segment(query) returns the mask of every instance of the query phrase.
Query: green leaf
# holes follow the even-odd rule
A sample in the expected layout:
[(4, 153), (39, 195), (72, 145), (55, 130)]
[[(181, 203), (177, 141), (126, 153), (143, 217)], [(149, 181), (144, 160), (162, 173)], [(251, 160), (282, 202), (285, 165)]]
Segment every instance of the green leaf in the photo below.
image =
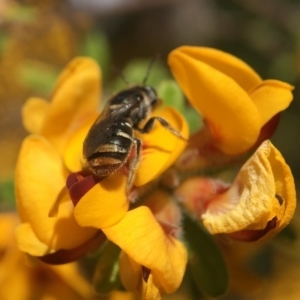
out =
[[(152, 59), (134, 59), (129, 62), (125, 67), (122, 73), (127, 81), (131, 86), (136, 85), (142, 85), (146, 77), (146, 85), (149, 85), (155, 88), (159, 85), (161, 81), (170, 78), (170, 74), (168, 71), (160, 61), (155, 61), (151, 67), (148, 75), (147, 73)], [(117, 78), (110, 89), (113, 92), (118, 92), (123, 89), (127, 88), (127, 87), (122, 78)]]
[(184, 96), (176, 82), (172, 80), (163, 80), (159, 85), (157, 89), (158, 96), (163, 100), (163, 105), (167, 106), (171, 106), (175, 108), (180, 111), (183, 111), (185, 106), (184, 100)]
[(275, 236), (275, 239), (282, 239), (282, 238), (287, 240), (291, 242), (295, 242), (297, 239), (297, 233), (295, 229), (291, 224), (289, 224), (281, 231)]
[(108, 74), (108, 68), (110, 64), (110, 56), (111, 58), (109, 44), (106, 36), (104, 33), (97, 31), (88, 34), (83, 43), (83, 45), (80, 51), (80, 54), (86, 56), (90, 57), (96, 60), (101, 67), (103, 77), (106, 79)]
[(3, 53), (8, 41), (9, 41), (9, 39), (8, 35), (3, 32), (0, 32), (0, 57), (2, 54)]
[(30, 22), (34, 20), (37, 16), (37, 12), (38, 13), (36, 9), (32, 7), (23, 5), (12, 5), (4, 12), (3, 16), (6, 21), (15, 22)]
[(43, 94), (44, 95), (48, 95), (52, 89), (55, 82), (59, 74), (58, 70), (48, 65), (32, 61), (27, 61), (20, 66), (19, 72), (21, 80), (27, 87), (32, 89)]
[(120, 248), (111, 242), (107, 242), (107, 243), (103, 248), (98, 261), (95, 271), (93, 281), (93, 285), (97, 293), (102, 294), (106, 294), (117, 288), (120, 284), (118, 259), (120, 252)]
[(15, 207), (15, 201), (14, 184), (13, 180), (8, 180), (10, 181), (6, 181), (0, 182), (0, 211), (9, 211), (14, 209)]
[(228, 272), (222, 255), (216, 243), (213, 239), (211, 235), (206, 232), (196, 223), (187, 216), (184, 219), (185, 236), (190, 250), (190, 257), (188, 266), (196, 285), (203, 294), (208, 296), (217, 297), (223, 294), (227, 291), (228, 283)]
[(190, 132), (193, 133), (200, 129), (203, 125), (203, 120), (201, 115), (192, 107), (186, 107), (183, 113), (186, 118), (187, 121), (190, 129)]

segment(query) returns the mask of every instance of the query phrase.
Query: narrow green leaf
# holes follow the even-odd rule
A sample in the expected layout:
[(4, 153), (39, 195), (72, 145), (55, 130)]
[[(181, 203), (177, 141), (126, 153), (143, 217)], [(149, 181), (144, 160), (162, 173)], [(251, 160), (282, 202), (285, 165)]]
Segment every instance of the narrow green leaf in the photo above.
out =
[(158, 96), (163, 100), (163, 104), (166, 106), (171, 106), (179, 110), (179, 111), (183, 111), (185, 105), (184, 100), (184, 96), (176, 82), (172, 80), (163, 80), (159, 85), (157, 89)]
[(118, 258), (121, 249), (114, 244), (109, 241), (103, 248), (98, 261), (95, 271), (93, 281), (93, 285), (97, 293), (102, 294), (106, 294), (117, 288), (120, 284)]
[(197, 287), (205, 295), (215, 297), (222, 295), (226, 292), (228, 285), (228, 272), (222, 255), (217, 245), (211, 236), (206, 232), (196, 223), (186, 216), (184, 220), (185, 235), (188, 245), (190, 248), (190, 257), (188, 266)]

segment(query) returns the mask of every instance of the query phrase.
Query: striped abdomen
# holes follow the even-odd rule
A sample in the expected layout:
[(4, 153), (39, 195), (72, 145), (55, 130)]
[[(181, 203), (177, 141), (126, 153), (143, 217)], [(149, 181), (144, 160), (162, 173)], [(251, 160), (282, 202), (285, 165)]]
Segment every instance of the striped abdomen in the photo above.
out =
[(127, 161), (133, 142), (133, 132), (132, 128), (130, 124), (126, 122), (120, 122), (117, 126), (112, 133), (110, 137), (108, 137), (105, 143), (99, 146), (95, 152), (88, 158), (88, 163), (90, 168), (95, 175), (104, 178), (109, 176), (113, 173), (120, 169)]

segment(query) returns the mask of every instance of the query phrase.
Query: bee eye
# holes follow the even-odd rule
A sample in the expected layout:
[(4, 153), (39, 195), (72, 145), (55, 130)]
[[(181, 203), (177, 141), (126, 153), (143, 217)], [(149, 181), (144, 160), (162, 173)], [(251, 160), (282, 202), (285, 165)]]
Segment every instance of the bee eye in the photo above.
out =
[(136, 101), (142, 101), (143, 99), (143, 95), (141, 94), (135, 94), (134, 97)]

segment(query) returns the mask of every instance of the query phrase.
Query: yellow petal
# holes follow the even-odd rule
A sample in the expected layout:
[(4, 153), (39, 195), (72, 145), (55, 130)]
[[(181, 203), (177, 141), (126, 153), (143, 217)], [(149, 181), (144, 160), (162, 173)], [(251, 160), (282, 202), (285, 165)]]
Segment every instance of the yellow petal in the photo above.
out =
[(159, 285), (168, 293), (174, 292), (179, 286), (182, 280), (186, 265), (187, 259), (187, 252), (183, 244), (178, 240), (171, 236), (167, 236), (150, 211), (147, 207), (141, 206), (142, 207), (129, 211), (120, 222), (109, 228), (103, 230), (109, 240), (116, 244), (130, 257), (139, 264), (144, 266), (151, 270), (152, 274), (159, 281)]
[(140, 299), (149, 299), (147, 300), (161, 299), (163, 293), (156, 284), (155, 280), (151, 272), (146, 281), (143, 277), (142, 266), (133, 260), (126, 254), (122, 252), (119, 259), (120, 275), (121, 281), (123, 285), (126, 289), (130, 291), (135, 292), (140, 296)]
[(43, 243), (38, 239), (29, 223), (23, 223), (16, 228), (15, 232), (18, 246), (19, 250), (28, 253), (33, 256), (42, 256), (51, 252), (51, 249), (49, 249), (48, 245), (47, 245)]
[(127, 177), (118, 173), (104, 180), (97, 184), (82, 197), (74, 209), (74, 215), (76, 220), (80, 226), (87, 227), (87, 226), (101, 229), (109, 227), (120, 221), (127, 212), (129, 205), (126, 195), (126, 191)]
[[(212, 234), (221, 233), (228, 233), (237, 232), (243, 230), (260, 230), (265, 228), (269, 221), (277, 217), (276, 228), (272, 229), (268, 235), (273, 234), (280, 230), (288, 224), (294, 212), (296, 203), (295, 190), (293, 178), (290, 170), (278, 150), (269, 141), (265, 141), (241, 169), (231, 188), (227, 191), (214, 199), (209, 205), (207, 211), (202, 217), (205, 226)], [(284, 203), (282, 203), (278, 200), (278, 195)]]
[[(143, 142), (143, 148), (141, 161), (136, 172), (135, 182), (134, 183), (137, 187), (145, 184), (157, 177), (170, 167), (182, 152), (188, 143), (173, 134), (165, 128), (157, 121), (157, 122), (149, 134), (145, 134), (139, 135)], [(162, 117), (169, 122), (171, 126), (181, 133), (182, 136), (188, 139), (188, 125), (184, 118), (178, 111), (170, 107), (168, 107), (156, 113), (154, 111), (153, 115)]]
[(101, 75), (99, 67), (95, 61), (89, 58), (79, 57), (72, 60), (61, 75), (56, 85), (51, 102), (51, 108), (45, 121), (43, 129), (41, 134), (47, 137), (61, 152), (64, 148), (66, 140), (87, 118), (97, 110), (100, 94), (100, 85)]
[(159, 222), (163, 224), (165, 233), (172, 231), (172, 236), (177, 237), (181, 235), (181, 231), (182, 215), (181, 211), (178, 205), (173, 200), (172, 195), (161, 189), (157, 189), (151, 193), (143, 202), (145, 206), (149, 207), (152, 213)]
[(64, 283), (75, 291), (85, 299), (92, 299), (94, 295), (94, 293), (91, 286), (86, 279), (82, 276), (81, 271), (77, 263), (70, 263), (62, 265), (56, 266), (49, 265), (49, 269), (51, 269)]
[(257, 108), (261, 117), (261, 126), (265, 125), (273, 116), (287, 108), (291, 102), (293, 98), (291, 91), (293, 90), (293, 86), (283, 82), (275, 80), (266, 80), (259, 85), (254, 88), (254, 89), (250, 91), (250, 96)]
[(40, 133), (44, 124), (46, 118), (50, 108), (50, 103), (43, 99), (39, 98), (29, 98), (25, 103), (22, 108), (22, 114), (23, 124), (26, 130), (31, 133)]
[(129, 291), (136, 292), (141, 284), (142, 278), (142, 266), (132, 259), (125, 253), (122, 251), (119, 258), (119, 268), (120, 278), (123, 286)]
[(261, 125), (260, 117), (254, 104), (248, 95), (233, 79), (216, 69), (181, 52), (172, 52), (169, 56), (169, 65), (174, 76), (191, 103), (203, 116), (209, 127), (213, 138), (214, 145), (224, 153), (232, 155), (242, 153), (251, 147), (257, 139), (260, 131)]
[[(29, 136), (24, 141), (20, 151), (16, 169), (16, 187), (18, 207), (23, 222), (28, 222), (39, 240), (53, 249), (70, 249), (79, 245), (83, 242), (89, 239), (95, 234), (96, 230), (92, 229), (81, 228), (76, 222), (73, 216), (73, 206), (68, 194), (64, 188), (65, 182), (64, 170), (61, 158), (52, 146), (42, 136)], [(61, 196), (59, 211), (57, 217), (49, 218), (48, 214), (53, 204)]]
[(142, 282), (142, 293), (141, 298), (144, 300), (158, 300), (162, 299), (162, 294), (160, 290), (157, 287), (155, 283), (155, 279), (154, 279), (152, 274), (150, 274), (147, 280), (147, 282), (143, 281)]
[(240, 59), (228, 53), (216, 49), (205, 47), (201, 47), (183, 46), (174, 50), (170, 53), (171, 57), (176, 52), (183, 53), (193, 58), (193, 59), (201, 61), (207, 64), (225, 74), (235, 80), (243, 89), (247, 91), (262, 81), (260, 77), (250, 66)]
[(93, 124), (97, 116), (96, 114), (92, 116), (84, 123), (84, 125), (77, 130), (70, 138), (66, 146), (63, 156), (65, 164), (65, 165), (70, 172), (75, 172), (81, 170), (83, 166), (84, 160), (82, 153), (83, 149), (83, 142), (89, 130)]
[(116, 291), (111, 292), (109, 296), (108, 300), (139, 300), (139, 298), (134, 294), (130, 292), (124, 291), (120, 291), (114, 290)]
[(18, 219), (16, 215), (12, 213), (1, 213), (0, 216), (0, 233), (1, 231), (0, 240), (0, 250), (2, 247), (2, 249), (6, 247), (9, 243), (11, 240), (11, 236), (14, 229), (18, 224), (19, 223)]

